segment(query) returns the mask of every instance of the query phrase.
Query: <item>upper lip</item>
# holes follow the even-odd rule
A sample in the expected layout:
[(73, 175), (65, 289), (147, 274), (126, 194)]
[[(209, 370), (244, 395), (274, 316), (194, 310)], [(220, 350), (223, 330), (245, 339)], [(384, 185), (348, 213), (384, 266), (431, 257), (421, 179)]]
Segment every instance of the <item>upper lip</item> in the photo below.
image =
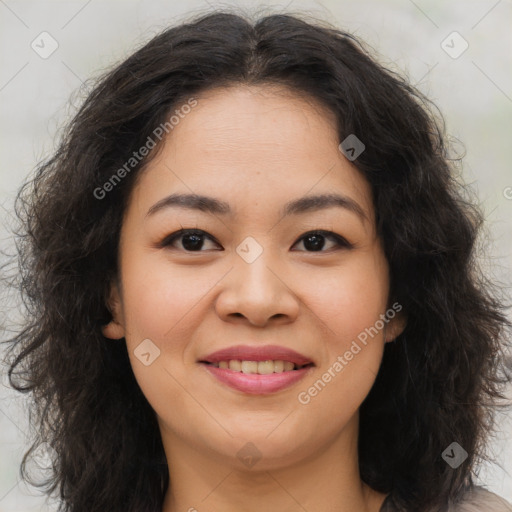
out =
[(278, 360), (289, 361), (299, 366), (302, 366), (313, 362), (311, 359), (291, 349), (285, 347), (274, 345), (256, 346), (240, 345), (236, 345), (216, 351), (199, 360), (202, 362), (217, 363), (221, 361), (237, 360), (244, 361), (255, 361)]

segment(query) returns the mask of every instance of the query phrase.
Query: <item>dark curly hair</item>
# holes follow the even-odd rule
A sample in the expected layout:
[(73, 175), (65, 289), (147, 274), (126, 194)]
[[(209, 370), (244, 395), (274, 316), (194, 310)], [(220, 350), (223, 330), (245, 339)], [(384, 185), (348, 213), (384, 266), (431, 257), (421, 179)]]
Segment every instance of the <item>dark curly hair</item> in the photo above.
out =
[[(93, 192), (106, 183), (183, 100), (220, 86), (270, 84), (283, 86), (316, 99), (336, 115), (340, 142), (353, 133), (364, 142), (366, 149), (353, 163), (371, 185), (377, 226), (390, 267), (390, 298), (403, 305), (408, 325), (395, 342), (386, 344), (381, 367), (373, 387), (360, 408), (359, 461), (362, 480), (379, 492), (390, 493), (398, 510), (442, 510), (472, 486), (476, 463), (487, 458), (486, 437), (494, 423), (494, 408), (503, 400), (503, 387), (509, 378), (502, 363), (511, 325), (500, 289), (481, 272), (475, 248), (483, 217), (469, 189), (455, 174), (460, 158), (451, 157), (442, 117), (429, 101), (396, 72), (386, 69), (356, 37), (303, 15), (273, 14), (255, 20), (230, 12), (213, 12), (190, 19), (157, 35), (98, 81), (67, 128), (54, 155), (39, 164), (34, 175), (21, 187), (15, 203), (19, 276), (17, 282), (25, 307), (25, 323), (9, 341), (9, 382), (17, 391), (32, 394), (31, 422), (39, 427), (20, 467), (23, 478), (30, 479), (26, 467), (34, 450), (44, 442), (53, 448), (52, 474), (44, 483), (48, 495), (58, 490), (62, 512), (160, 512), (170, 480), (155, 413), (139, 388), (131, 368), (125, 343), (106, 340), (100, 328), (113, 318), (106, 304), (110, 280), (117, 276), (118, 243), (125, 207), (139, 174), (162, 146), (158, 145), (101, 199)], [(468, 458), (455, 470), (445, 463), (441, 453), (455, 440), (468, 452)]]

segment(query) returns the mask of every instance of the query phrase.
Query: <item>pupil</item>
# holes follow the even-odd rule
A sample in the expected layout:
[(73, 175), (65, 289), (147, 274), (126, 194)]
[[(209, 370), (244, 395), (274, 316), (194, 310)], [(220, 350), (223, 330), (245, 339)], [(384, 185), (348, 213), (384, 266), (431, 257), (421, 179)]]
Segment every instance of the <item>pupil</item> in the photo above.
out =
[[(192, 250), (201, 249), (203, 241), (202, 239), (202, 235), (198, 234), (188, 234), (183, 236), (183, 247), (187, 250)], [(322, 249), (324, 245), (325, 241), (323, 235), (314, 234), (309, 236), (304, 240), (305, 247), (314, 251), (318, 251)]]
[[(193, 234), (188, 234), (183, 237), (183, 242), (182, 242), (185, 249), (189, 250), (193, 250), (198, 248), (200, 249), (202, 245), (202, 241), (201, 236), (203, 235)], [(193, 241), (190, 243), (188, 242)]]
[[(323, 236), (321, 235), (315, 234), (313, 235), (309, 235), (305, 240), (305, 245), (306, 249), (309, 241), (310, 243), (310, 248), (315, 251), (316, 250), (320, 250), (323, 248), (324, 244)], [(313, 241), (311, 244), (312, 239)]]

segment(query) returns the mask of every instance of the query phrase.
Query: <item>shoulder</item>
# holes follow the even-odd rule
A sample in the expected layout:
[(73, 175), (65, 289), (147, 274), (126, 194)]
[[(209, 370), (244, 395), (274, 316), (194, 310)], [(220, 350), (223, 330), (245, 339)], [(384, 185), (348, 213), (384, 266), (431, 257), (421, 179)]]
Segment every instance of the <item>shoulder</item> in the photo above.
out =
[(506, 500), (482, 487), (476, 486), (465, 494), (463, 499), (458, 503), (453, 505), (449, 508), (449, 512), (512, 512), (512, 505)]
[[(512, 505), (507, 501), (496, 494), (491, 492), (480, 486), (475, 486), (464, 494), (461, 500), (454, 504), (451, 504), (446, 512), (512, 512)], [(395, 512), (398, 510), (392, 502), (392, 496), (388, 494), (381, 508), (380, 512)]]

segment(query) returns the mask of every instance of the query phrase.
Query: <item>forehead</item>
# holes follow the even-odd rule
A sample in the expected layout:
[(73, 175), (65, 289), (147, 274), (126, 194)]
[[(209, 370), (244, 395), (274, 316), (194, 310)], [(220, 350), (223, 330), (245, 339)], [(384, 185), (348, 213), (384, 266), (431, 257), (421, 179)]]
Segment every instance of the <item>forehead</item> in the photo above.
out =
[(301, 150), (294, 145), (301, 139), (305, 142), (313, 137), (336, 139), (336, 119), (333, 113), (313, 98), (285, 87), (274, 85), (246, 86), (241, 85), (213, 89), (206, 91), (197, 97), (198, 105), (182, 119), (172, 132), (170, 143), (180, 144), (201, 138), (201, 147), (213, 150), (223, 151), (217, 144), (231, 142), (239, 152), (245, 144), (250, 151), (249, 145), (260, 144), (260, 150), (273, 150), (277, 152), (280, 147), (290, 144), (296, 152)]
[(213, 89), (195, 97), (197, 105), (182, 116), (167, 137), (161, 150), (144, 171), (137, 188), (153, 201), (150, 206), (170, 193), (194, 193), (222, 198), (233, 204), (235, 213), (240, 204), (248, 200), (280, 206), (300, 196), (338, 192), (356, 200), (371, 219), (370, 186), (354, 165), (350, 163), (338, 149), (339, 142), (335, 115), (314, 99), (282, 87), (270, 86), (239, 86)]

